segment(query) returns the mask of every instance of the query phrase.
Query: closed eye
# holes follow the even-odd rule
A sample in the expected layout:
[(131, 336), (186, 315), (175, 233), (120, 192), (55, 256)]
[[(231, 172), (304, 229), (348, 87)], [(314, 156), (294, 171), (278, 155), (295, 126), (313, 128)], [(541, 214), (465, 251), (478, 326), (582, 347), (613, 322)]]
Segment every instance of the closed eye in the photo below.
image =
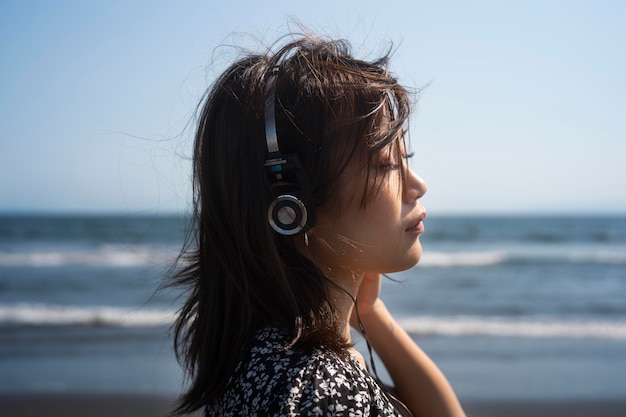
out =
[(409, 153), (411, 154), (406, 154), (402, 156), (403, 162), (403, 164), (393, 163), (390, 162), (381, 164), (379, 168), (383, 170), (397, 170), (402, 168), (404, 164), (408, 165), (409, 163), (409, 159), (413, 157), (415, 153)]
[(380, 169), (390, 171), (396, 170), (400, 169), (402, 165), (398, 164), (393, 164), (389, 163), (391, 164), (383, 164), (379, 166)]

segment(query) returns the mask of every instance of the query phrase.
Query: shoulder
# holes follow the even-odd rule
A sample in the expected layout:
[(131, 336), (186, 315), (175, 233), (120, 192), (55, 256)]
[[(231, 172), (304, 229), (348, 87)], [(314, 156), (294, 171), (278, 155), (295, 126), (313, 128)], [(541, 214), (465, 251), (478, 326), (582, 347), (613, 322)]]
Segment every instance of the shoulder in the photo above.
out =
[(207, 407), (207, 415), (320, 416), (333, 416), (337, 414), (358, 416), (395, 415), (377, 385), (355, 359), (342, 357), (333, 352), (322, 349), (310, 349), (286, 348), (290, 339), (274, 329), (267, 329), (258, 333), (246, 359), (239, 364), (223, 398)]
[(370, 415), (369, 410), (373, 395), (372, 388), (368, 383), (367, 376), (356, 366), (360, 366), (350, 359), (344, 359), (333, 353), (320, 350), (313, 353), (290, 382), (284, 395), (284, 401), (280, 401), (284, 408), (284, 415), (313, 415), (317, 416), (334, 415), (338, 413), (345, 415)]

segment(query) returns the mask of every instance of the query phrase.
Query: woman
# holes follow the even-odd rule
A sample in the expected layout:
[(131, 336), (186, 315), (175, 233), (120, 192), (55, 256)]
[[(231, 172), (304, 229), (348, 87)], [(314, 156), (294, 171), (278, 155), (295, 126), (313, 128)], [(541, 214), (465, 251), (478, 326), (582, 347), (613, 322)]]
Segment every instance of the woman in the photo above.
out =
[[(180, 400), (177, 415), (204, 408), (207, 416), (251, 415), (268, 416), (299, 415), (378, 415), (453, 416), (464, 415), (456, 397), (442, 373), (396, 323), (379, 297), (381, 275), (414, 267), (421, 255), (420, 237), (426, 212), (418, 201), (426, 191), (426, 184), (408, 167), (404, 136), (410, 109), (408, 92), (387, 71), (387, 56), (369, 63), (352, 57), (346, 41), (327, 41), (308, 36), (289, 42), (275, 53), (246, 56), (227, 69), (206, 94), (199, 120), (194, 149), (194, 224), (172, 283), (189, 289), (175, 328), (177, 354), (190, 376), (188, 389)], [(353, 348), (350, 338), (350, 325), (364, 334), (387, 368), (395, 386), (391, 394), (368, 373), (363, 357)]]

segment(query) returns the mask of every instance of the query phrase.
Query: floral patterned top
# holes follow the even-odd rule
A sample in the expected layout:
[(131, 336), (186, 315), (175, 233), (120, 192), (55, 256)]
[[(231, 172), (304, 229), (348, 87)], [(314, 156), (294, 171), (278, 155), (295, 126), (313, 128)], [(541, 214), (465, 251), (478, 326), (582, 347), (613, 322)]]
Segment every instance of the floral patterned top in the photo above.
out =
[(205, 409), (205, 416), (264, 416), (347, 416), (401, 416), (375, 381), (355, 358), (344, 360), (335, 353), (321, 349), (307, 351), (296, 348), (285, 349), (291, 338), (276, 329), (265, 329), (258, 332), (254, 339), (248, 357), (238, 363), (222, 397), (208, 404)]

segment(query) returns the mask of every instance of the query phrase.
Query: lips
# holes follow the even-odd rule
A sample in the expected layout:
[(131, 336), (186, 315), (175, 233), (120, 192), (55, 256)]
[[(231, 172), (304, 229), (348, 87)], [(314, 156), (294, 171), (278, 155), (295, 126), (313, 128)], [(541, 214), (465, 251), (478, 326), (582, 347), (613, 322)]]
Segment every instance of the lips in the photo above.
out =
[(404, 230), (407, 232), (423, 232), (424, 228), (424, 227), (422, 222), (420, 222)]
[(424, 228), (423, 221), (426, 216), (426, 212), (423, 212), (419, 217), (416, 223), (404, 230), (407, 232), (418, 232), (420, 233), (424, 231)]

